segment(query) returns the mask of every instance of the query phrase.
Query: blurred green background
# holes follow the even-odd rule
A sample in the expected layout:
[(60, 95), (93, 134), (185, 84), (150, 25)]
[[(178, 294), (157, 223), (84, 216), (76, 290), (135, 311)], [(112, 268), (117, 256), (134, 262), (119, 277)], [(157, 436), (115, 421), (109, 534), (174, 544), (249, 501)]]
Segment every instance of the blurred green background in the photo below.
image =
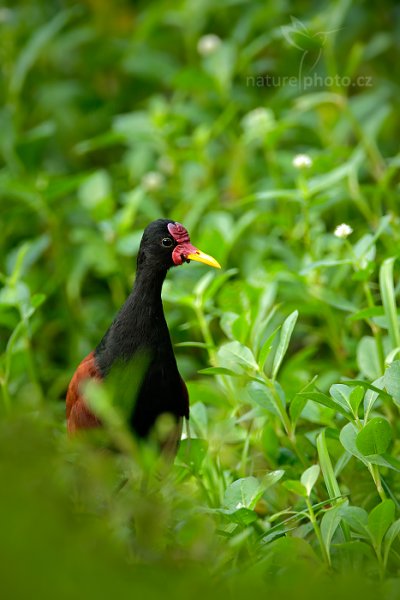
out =
[[(398, 317), (399, 187), (400, 8), (397, 2), (385, 0), (378, 7), (363, 0), (311, 3), (294, 0), (279, 3), (241, 0), (164, 2), (17, 0), (0, 8), (0, 199), (1, 221), (0, 250), (0, 466), (1, 580), (8, 597), (99, 597), (130, 592), (172, 596), (257, 593), (261, 590), (294, 595), (368, 593), (396, 599), (400, 584), (400, 485), (399, 474), (400, 338)], [(194, 244), (218, 259), (224, 269), (219, 274), (193, 263), (171, 271), (164, 287), (164, 305), (181, 372), (188, 384), (192, 407), (192, 445), (184, 441), (174, 468), (160, 479), (153, 448), (139, 450), (121, 424), (115, 431), (114, 407), (106, 405), (107, 434), (122, 453), (101, 451), (92, 439), (67, 441), (64, 420), (64, 392), (77, 364), (97, 344), (133, 285), (137, 250), (144, 227), (159, 216), (175, 219), (187, 226)], [(333, 234), (342, 222), (353, 230), (348, 237)], [(119, 491), (118, 482), (127, 475), (128, 483)]]

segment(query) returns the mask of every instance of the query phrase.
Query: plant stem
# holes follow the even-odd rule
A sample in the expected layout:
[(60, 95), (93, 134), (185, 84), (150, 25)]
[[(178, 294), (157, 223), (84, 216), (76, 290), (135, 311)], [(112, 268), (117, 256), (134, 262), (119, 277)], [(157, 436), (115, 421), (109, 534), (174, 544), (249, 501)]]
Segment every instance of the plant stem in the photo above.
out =
[(371, 464), (367, 466), (369, 470), (376, 486), (378, 493), (382, 501), (386, 500), (387, 498), (384, 490), (382, 484), (378, 465), (373, 465)]
[(309, 517), (312, 524), (318, 541), (320, 546), (321, 552), (324, 561), (330, 568), (331, 564), (330, 557), (326, 549), (321, 533), (319, 525), (317, 520), (311, 503), (309, 499), (310, 498), (306, 498), (306, 502), (309, 514)]

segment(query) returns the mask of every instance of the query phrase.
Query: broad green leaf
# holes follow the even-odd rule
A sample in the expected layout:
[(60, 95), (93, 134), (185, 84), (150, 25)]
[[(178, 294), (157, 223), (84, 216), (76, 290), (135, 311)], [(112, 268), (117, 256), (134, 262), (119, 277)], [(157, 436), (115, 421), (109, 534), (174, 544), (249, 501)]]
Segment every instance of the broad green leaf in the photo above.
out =
[(257, 513), (250, 509), (243, 507), (236, 510), (230, 509), (217, 509), (216, 512), (225, 516), (232, 522), (245, 527), (258, 519)]
[(284, 470), (276, 470), (268, 473), (263, 477), (261, 484), (263, 488), (264, 491), (271, 487), (281, 479), (285, 472)]
[(344, 411), (349, 412), (351, 409), (350, 399), (350, 395), (352, 391), (352, 388), (344, 384), (335, 384), (330, 387), (329, 392), (337, 405), (343, 408)]
[(400, 461), (394, 457), (387, 453), (380, 455), (376, 454), (368, 455), (366, 458), (369, 463), (374, 464), (388, 468), (396, 471), (400, 473)]
[(388, 560), (390, 549), (392, 545), (395, 540), (400, 534), (400, 519), (398, 519), (392, 523), (386, 533), (384, 540), (384, 564), (386, 565)]
[(340, 441), (343, 446), (347, 452), (356, 457), (367, 466), (367, 460), (363, 454), (359, 451), (356, 444), (356, 440), (358, 432), (356, 428), (353, 423), (349, 423), (343, 427), (340, 433)]
[(342, 507), (341, 505), (337, 505), (325, 512), (322, 518), (320, 527), (322, 537), (328, 557), (330, 557), (330, 550), (331, 542), (336, 530), (340, 523), (342, 517), (340, 513)]
[(333, 401), (330, 397), (326, 395), (321, 392), (307, 392), (303, 393), (299, 393), (298, 396), (303, 396), (310, 400), (311, 400), (329, 408), (336, 412), (338, 412), (347, 418), (349, 418), (349, 412), (344, 409), (339, 405)]
[(301, 395), (300, 394), (296, 394), (290, 404), (289, 409), (290, 416), (293, 424), (297, 423), (298, 420), (303, 410), (307, 403), (308, 399), (305, 394)]
[(364, 389), (360, 386), (358, 386), (354, 388), (350, 394), (349, 399), (350, 406), (355, 417), (359, 416), (358, 415), (358, 410), (361, 403), (364, 397)]
[(375, 339), (370, 336), (364, 336), (360, 341), (357, 347), (357, 364), (360, 371), (364, 376), (371, 380), (374, 380), (382, 375), (378, 353)]
[(384, 385), (387, 391), (393, 398), (393, 399), (398, 406), (400, 406), (400, 361), (398, 360), (392, 362), (386, 370), (384, 376)]
[(246, 346), (237, 341), (233, 341), (221, 346), (217, 354), (218, 366), (230, 369), (239, 374), (249, 370), (252, 371), (258, 371), (259, 369), (258, 365), (251, 350)]
[(290, 403), (289, 408), (290, 417), (293, 424), (295, 424), (300, 416), (307, 403), (307, 398), (303, 395), (307, 390), (312, 388), (318, 376), (316, 375), (303, 387), (299, 393), (294, 396)]
[(382, 502), (371, 511), (368, 517), (368, 528), (375, 548), (379, 553), (383, 538), (392, 523), (393, 523), (395, 514), (395, 506), (393, 500), (387, 499)]
[(308, 494), (306, 488), (300, 481), (294, 480), (285, 480), (282, 485), (289, 491), (298, 495), (302, 497), (307, 498)]
[(288, 348), (291, 336), (295, 326), (297, 319), (298, 315), (298, 311), (296, 310), (289, 315), (283, 323), (281, 331), (279, 344), (275, 353), (272, 370), (272, 378), (275, 379), (279, 370), (280, 366)]
[(250, 397), (260, 406), (272, 414), (279, 415), (280, 411), (277, 405), (277, 397), (279, 398), (281, 407), (285, 407), (285, 400), (284, 393), (281, 387), (275, 384), (276, 396), (274, 395), (272, 390), (267, 386), (258, 382), (254, 382), (249, 383), (246, 389)]
[(363, 509), (359, 507), (353, 506), (340, 506), (340, 515), (356, 533), (369, 538), (368, 529), (368, 513)]
[(263, 485), (259, 482), (257, 478), (251, 476), (251, 477), (242, 478), (235, 481), (226, 489), (223, 502), (224, 507), (229, 509), (236, 510), (241, 508), (254, 509), (257, 502), (261, 497), (264, 491)]
[(356, 437), (356, 445), (359, 451), (365, 456), (373, 454), (383, 454), (388, 448), (392, 438), (392, 430), (390, 425), (387, 420), (382, 417), (375, 417), (366, 424)]
[(232, 329), (233, 324), (239, 317), (240, 316), (236, 313), (228, 311), (224, 312), (221, 318), (220, 323), (221, 328), (225, 334), (229, 339), (234, 340), (234, 335)]
[(308, 496), (310, 496), (312, 490), (317, 480), (320, 473), (320, 469), (319, 465), (313, 465), (305, 470), (301, 476), (300, 482), (305, 488)]

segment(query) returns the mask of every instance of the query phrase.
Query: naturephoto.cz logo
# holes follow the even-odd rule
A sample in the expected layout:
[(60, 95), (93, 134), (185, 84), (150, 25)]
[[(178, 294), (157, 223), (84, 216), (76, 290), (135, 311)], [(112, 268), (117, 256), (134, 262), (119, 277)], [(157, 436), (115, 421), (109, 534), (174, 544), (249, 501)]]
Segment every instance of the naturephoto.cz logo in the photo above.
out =
[(292, 15), (290, 25), (281, 26), (282, 35), (288, 43), (299, 51), (299, 66), (297, 75), (285, 76), (273, 74), (250, 76), (246, 76), (246, 85), (253, 87), (270, 87), (293, 86), (304, 90), (309, 88), (354, 87), (369, 87), (373, 86), (371, 76), (360, 75), (354, 78), (337, 74), (333, 76), (318, 74), (315, 70), (323, 54), (328, 38), (340, 30), (338, 29), (314, 32), (308, 29), (306, 25)]

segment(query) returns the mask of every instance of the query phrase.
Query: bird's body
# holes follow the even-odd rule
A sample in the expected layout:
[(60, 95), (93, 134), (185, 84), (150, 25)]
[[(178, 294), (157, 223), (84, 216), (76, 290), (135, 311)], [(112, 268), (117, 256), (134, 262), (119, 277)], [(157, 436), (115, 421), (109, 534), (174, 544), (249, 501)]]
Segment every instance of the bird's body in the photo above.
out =
[[(101, 426), (100, 420), (88, 409), (81, 384), (89, 379), (103, 380), (109, 376), (114, 367), (118, 367), (118, 372), (121, 376), (121, 393), (131, 401), (132, 409), (129, 416), (129, 425), (137, 436), (146, 438), (160, 414), (167, 413), (173, 415), (179, 428), (183, 418), (189, 418), (189, 400), (186, 386), (179, 373), (162, 305), (161, 289), (169, 267), (195, 260), (219, 267), (217, 262), (191, 245), (187, 232), (182, 225), (169, 220), (159, 219), (148, 226), (144, 232), (138, 256), (136, 280), (132, 291), (94, 352), (90, 353), (79, 365), (68, 387), (66, 411), (68, 431), (73, 434), (76, 430)], [(145, 366), (144, 372), (139, 384), (134, 372), (140, 359)]]

